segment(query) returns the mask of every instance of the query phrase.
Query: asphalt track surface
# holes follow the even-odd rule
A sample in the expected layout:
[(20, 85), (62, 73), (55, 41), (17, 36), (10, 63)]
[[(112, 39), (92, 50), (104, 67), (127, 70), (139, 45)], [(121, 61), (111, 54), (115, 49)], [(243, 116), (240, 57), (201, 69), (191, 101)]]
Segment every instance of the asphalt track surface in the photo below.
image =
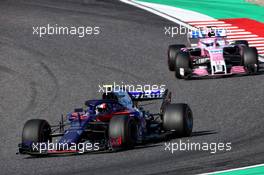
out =
[[(186, 43), (185, 36), (179, 36), (173, 39), (166, 37), (163, 30), (164, 26), (176, 25), (157, 16), (133, 7), (114, 1), (89, 1), (85, 3), (58, 1), (5, 1), (0, 1), (0, 54), (0, 95), (1, 99), (0, 108), (0, 156), (0, 174), (163, 174), (191, 174), (225, 169), (261, 163), (264, 159), (264, 130), (263, 126), (264, 118), (264, 87), (263, 75), (207, 80), (181, 81), (175, 79), (173, 73), (168, 71), (166, 61), (166, 48), (171, 43)], [(182, 141), (199, 142), (232, 142), (232, 150), (228, 152), (219, 152), (212, 154), (203, 151), (189, 152), (176, 151), (174, 154), (164, 151), (164, 142), (147, 145), (131, 150), (114, 153), (108, 153), (88, 154), (77, 156), (34, 158), (22, 155), (16, 155), (17, 145), (20, 141), (22, 127), (26, 120), (33, 118), (45, 118), (51, 123), (57, 122), (61, 113), (69, 112), (75, 107), (82, 106), (84, 101), (91, 98), (99, 98), (98, 84), (108, 83), (113, 81), (140, 84), (165, 84), (173, 92), (174, 102), (188, 102), (194, 112), (194, 135), (190, 138), (183, 138)], [(101, 26), (101, 35), (82, 38), (65, 36), (52, 36), (40, 38), (32, 34), (32, 26), (54, 24), (80, 26)], [(179, 139), (169, 141), (178, 143)]]

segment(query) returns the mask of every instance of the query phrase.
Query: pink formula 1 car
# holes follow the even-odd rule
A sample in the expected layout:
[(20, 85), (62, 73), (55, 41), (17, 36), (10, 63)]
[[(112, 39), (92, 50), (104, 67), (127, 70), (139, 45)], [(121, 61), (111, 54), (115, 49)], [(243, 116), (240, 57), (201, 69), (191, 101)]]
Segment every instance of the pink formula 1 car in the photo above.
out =
[[(185, 45), (170, 45), (168, 51), (168, 66), (170, 71), (175, 71), (175, 76), (180, 79), (187, 79), (197, 77), (207, 77), (233, 75), (241, 74), (242, 75), (256, 74), (259, 70), (259, 66), (257, 49), (254, 47), (249, 47), (247, 40), (238, 40), (231, 43), (227, 42), (226, 37), (226, 31), (221, 29), (211, 29), (206, 31), (202, 30), (192, 31), (188, 36), (188, 40), (190, 47), (186, 47)], [(192, 42), (196, 39), (197, 46), (192, 47)]]

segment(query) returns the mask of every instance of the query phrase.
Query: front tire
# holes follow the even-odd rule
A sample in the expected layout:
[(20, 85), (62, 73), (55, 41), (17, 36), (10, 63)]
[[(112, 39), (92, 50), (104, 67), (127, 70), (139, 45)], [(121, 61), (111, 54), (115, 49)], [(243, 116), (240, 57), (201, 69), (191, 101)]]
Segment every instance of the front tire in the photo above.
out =
[(169, 104), (166, 108), (163, 117), (163, 128), (168, 131), (172, 131), (174, 135), (174, 136), (181, 137), (187, 137), (191, 135), (193, 127), (193, 117), (192, 112), (190, 108), (187, 104)]
[(176, 58), (181, 49), (181, 48), (185, 48), (187, 46), (183, 45), (170, 45), (168, 49), (168, 67), (170, 71), (175, 71), (175, 66)]
[(191, 62), (189, 54), (186, 52), (182, 52), (178, 53), (178, 54), (176, 58), (175, 69), (175, 77), (179, 79), (181, 79), (189, 75), (191, 68)]
[(137, 127), (135, 119), (131, 117), (127, 116), (113, 116), (109, 124), (109, 136), (110, 144), (112, 148), (131, 148), (136, 144), (137, 132)]
[(51, 132), (51, 128), (49, 124), (46, 120), (38, 119), (30, 119), (32, 120), (28, 120), (25, 124), (22, 133), (22, 143), (38, 143), (51, 141), (51, 135), (50, 137)]
[(244, 48), (242, 58), (242, 65), (247, 69), (249, 73), (257, 73), (259, 69), (259, 65), (257, 49), (254, 47), (247, 47), (249, 48)]

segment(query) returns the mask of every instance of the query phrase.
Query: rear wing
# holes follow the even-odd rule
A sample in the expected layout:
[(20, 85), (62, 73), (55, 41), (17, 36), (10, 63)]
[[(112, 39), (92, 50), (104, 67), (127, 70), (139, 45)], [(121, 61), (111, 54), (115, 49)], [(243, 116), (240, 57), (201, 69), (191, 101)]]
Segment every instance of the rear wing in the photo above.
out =
[(209, 27), (205, 29), (200, 29), (193, 31), (189, 32), (189, 33), (188, 37), (191, 39), (205, 38), (216, 37), (224, 37), (228, 36), (226, 35), (226, 31), (225, 29), (215, 28)]
[(130, 91), (128, 92), (132, 98), (133, 101), (144, 101), (157, 100), (161, 100), (165, 98), (166, 97), (168, 93), (168, 89), (164, 90), (163, 90), (159, 89), (161, 90), (156, 90), (140, 91)]
[(167, 105), (171, 103), (171, 91), (170, 93), (168, 89), (164, 90), (148, 91), (144, 91), (138, 92), (140, 91), (132, 91), (128, 92), (132, 98), (132, 101), (135, 102), (149, 101), (154, 100), (162, 100), (162, 103), (160, 109), (160, 113), (163, 114), (165, 109)]

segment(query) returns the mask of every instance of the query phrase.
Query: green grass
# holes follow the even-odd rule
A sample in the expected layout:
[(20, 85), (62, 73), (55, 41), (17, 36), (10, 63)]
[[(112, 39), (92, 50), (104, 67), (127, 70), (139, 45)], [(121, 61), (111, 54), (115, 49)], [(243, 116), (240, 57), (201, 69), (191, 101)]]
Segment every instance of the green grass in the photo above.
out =
[(149, 2), (167, 5), (173, 6), (190, 10), (198, 12), (218, 19), (223, 18), (248, 18), (256, 20), (262, 22), (264, 22), (264, 7), (253, 4), (246, 2), (243, 0), (138, 0), (140, 1)]

